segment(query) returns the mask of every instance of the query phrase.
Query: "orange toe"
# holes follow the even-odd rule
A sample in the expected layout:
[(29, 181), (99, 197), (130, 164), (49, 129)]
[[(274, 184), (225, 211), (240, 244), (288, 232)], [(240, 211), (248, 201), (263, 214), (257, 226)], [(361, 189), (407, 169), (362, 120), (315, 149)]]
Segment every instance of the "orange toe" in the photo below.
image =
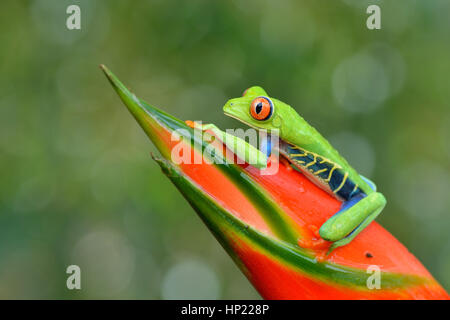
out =
[(185, 122), (187, 126), (192, 127), (190, 128), (195, 128), (195, 126), (194, 122), (190, 120), (186, 120)]
[(316, 225), (312, 225), (312, 224), (308, 226), (308, 229), (313, 233), (315, 237), (319, 239), (320, 238), (321, 238), (319, 231), (319, 229)]
[(280, 161), (279, 162), (283, 164), (283, 165), (287, 167), (285, 168), (289, 171), (293, 170), (292, 169), (290, 162), (285, 158), (281, 156), (280, 159)]

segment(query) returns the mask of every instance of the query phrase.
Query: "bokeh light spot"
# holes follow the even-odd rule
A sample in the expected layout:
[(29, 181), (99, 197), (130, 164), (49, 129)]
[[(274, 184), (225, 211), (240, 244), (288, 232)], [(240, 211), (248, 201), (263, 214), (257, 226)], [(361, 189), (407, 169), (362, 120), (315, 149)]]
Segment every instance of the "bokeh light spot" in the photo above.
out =
[(351, 132), (342, 132), (332, 136), (331, 136), (329, 140), (333, 147), (337, 149), (342, 156), (347, 159), (350, 165), (356, 169), (361, 174), (369, 178), (371, 177), (375, 166), (375, 153), (369, 141), (362, 136), (356, 134)]
[(162, 299), (220, 299), (220, 284), (215, 271), (205, 263), (200, 260), (191, 259), (178, 263), (169, 269), (164, 277), (161, 290)]
[(111, 229), (102, 228), (88, 233), (82, 237), (76, 244), (71, 259), (71, 263), (80, 266), (82, 274), (82, 287), (91, 297), (113, 297), (126, 288), (132, 279), (135, 267), (135, 251), (130, 245), (127, 239), (120, 233)]
[(450, 173), (437, 164), (429, 161), (421, 161), (399, 168), (395, 181), (395, 190), (396, 196), (395, 198), (399, 205), (416, 219), (421, 221), (422, 226), (432, 227), (437, 223), (448, 213), (449, 200), (448, 193), (450, 189)]
[(371, 111), (381, 105), (389, 95), (389, 86), (390, 84), (388, 76), (383, 65), (373, 57), (365, 53), (359, 53), (345, 60), (336, 68), (332, 78), (332, 86), (333, 94), (335, 99), (341, 107), (349, 111), (358, 112), (364, 112)]

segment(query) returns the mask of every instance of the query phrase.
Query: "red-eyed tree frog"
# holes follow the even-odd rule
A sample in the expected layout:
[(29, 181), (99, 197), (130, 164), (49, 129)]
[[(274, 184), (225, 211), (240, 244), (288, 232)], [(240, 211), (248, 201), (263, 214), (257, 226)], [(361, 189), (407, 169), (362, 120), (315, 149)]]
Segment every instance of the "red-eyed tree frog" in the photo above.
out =
[[(246, 90), (242, 97), (229, 100), (223, 108), (225, 114), (238, 120), (258, 130), (265, 129), (269, 133), (276, 132), (280, 140), (277, 151), (295, 168), (303, 173), (318, 186), (343, 202), (341, 209), (324, 223), (319, 230), (320, 237), (325, 240), (334, 242), (330, 248), (329, 252), (338, 247), (348, 244), (380, 214), (386, 203), (385, 197), (381, 193), (377, 192), (375, 184), (361, 175), (353, 168), (347, 162), (318, 131), (306, 122), (293, 108), (279, 100), (268, 96), (265, 90), (257, 85)], [(267, 155), (272, 151), (270, 147), (264, 146), (260, 150), (268, 150)]]

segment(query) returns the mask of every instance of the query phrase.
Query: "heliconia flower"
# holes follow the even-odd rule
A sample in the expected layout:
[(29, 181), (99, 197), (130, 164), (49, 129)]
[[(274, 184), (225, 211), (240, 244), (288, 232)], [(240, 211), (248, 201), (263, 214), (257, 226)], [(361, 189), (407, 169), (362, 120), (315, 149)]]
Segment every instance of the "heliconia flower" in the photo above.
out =
[[(211, 156), (204, 152), (212, 144), (195, 135), (193, 129), (184, 122), (146, 103), (134, 96), (106, 67), (101, 66), (109, 80), (131, 113), (161, 153), (162, 158), (154, 157), (164, 173), (183, 195), (263, 298), (270, 299), (449, 299), (450, 297), (416, 258), (394, 237), (374, 221), (349, 244), (338, 248), (326, 255), (329, 244), (314, 247), (312, 243), (319, 243), (316, 232), (322, 224), (340, 208), (340, 202), (316, 186), (299, 172), (280, 162), (276, 175), (262, 175), (259, 170), (249, 164), (237, 164), (230, 161), (223, 163), (212, 163), (211, 158), (199, 162), (189, 163), (172, 160), (173, 150), (177, 148), (190, 154), (183, 154), (181, 158), (200, 159)], [(213, 143), (217, 155), (226, 157), (226, 147), (216, 139)], [(273, 163), (278, 160), (271, 157), (269, 161)]]

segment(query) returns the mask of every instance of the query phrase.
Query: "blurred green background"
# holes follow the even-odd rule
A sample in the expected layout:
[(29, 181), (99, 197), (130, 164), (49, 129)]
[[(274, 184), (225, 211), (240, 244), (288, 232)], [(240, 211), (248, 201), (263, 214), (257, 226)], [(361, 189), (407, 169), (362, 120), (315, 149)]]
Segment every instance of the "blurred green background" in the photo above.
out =
[[(446, 289), (450, 289), (450, 114), (449, 110), (450, 38), (450, 2), (446, 0), (346, 1), (197, 1), (2, 0), (0, 19), (0, 298), (259, 298), (257, 294), (186, 202), (151, 159), (149, 153), (155, 149), (123, 105), (97, 66), (103, 62), (140, 97), (180, 118), (213, 122), (223, 128), (242, 127), (239, 123), (224, 116), (220, 108), (228, 98), (239, 96), (249, 85), (261, 85), (272, 95), (290, 104), (336, 146), (361, 173), (373, 179), (388, 199), (388, 205), (378, 220), (416, 255)], [(367, 4), (379, 4), (382, 11), (382, 30), (371, 31), (366, 28)], [(82, 272), (82, 291), (66, 289), (66, 267), (72, 264), (80, 265)], [(81, 8), (81, 30), (66, 30), (66, 7), (77, 3)]]

